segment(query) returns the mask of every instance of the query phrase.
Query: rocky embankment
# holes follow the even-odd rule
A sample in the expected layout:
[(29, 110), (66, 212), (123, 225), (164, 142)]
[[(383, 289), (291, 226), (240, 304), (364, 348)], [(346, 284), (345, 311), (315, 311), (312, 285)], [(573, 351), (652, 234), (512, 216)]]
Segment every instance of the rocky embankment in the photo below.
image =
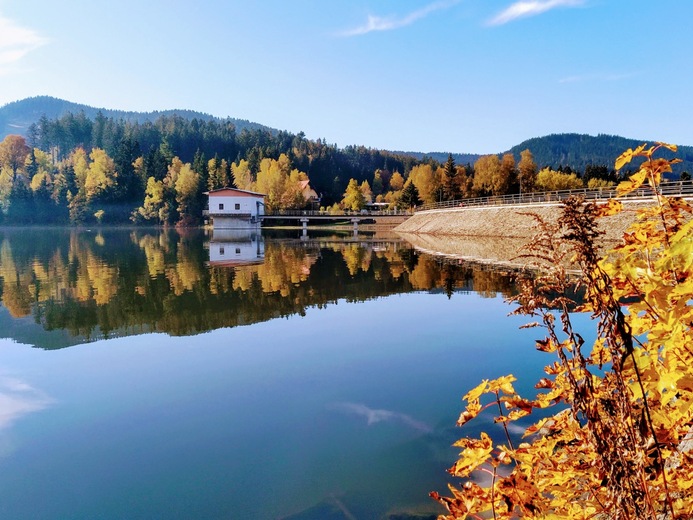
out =
[[(544, 204), (542, 205), (475, 207), (466, 207), (420, 212), (415, 214), (405, 222), (396, 227), (395, 231), (416, 247), (427, 252), (471, 260), (519, 266), (524, 265), (526, 260), (519, 258), (528, 240), (537, 233), (536, 220), (531, 216), (534, 214), (549, 222), (556, 222), (561, 212), (561, 204)], [(623, 211), (617, 215), (602, 219), (601, 226), (605, 233), (603, 239), (606, 245), (620, 241), (624, 232), (634, 220), (636, 210), (644, 205), (652, 204), (652, 201), (644, 202), (625, 202)]]

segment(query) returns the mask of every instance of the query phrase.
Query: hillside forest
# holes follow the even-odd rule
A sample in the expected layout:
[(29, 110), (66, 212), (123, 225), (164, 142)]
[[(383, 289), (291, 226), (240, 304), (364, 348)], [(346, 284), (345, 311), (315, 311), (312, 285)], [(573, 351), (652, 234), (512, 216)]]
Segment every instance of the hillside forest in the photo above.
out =
[[(207, 191), (229, 186), (267, 194), (267, 211), (312, 208), (328, 211), (359, 210), (376, 201), (383, 207), (410, 208), (419, 204), (481, 196), (611, 185), (618, 180), (616, 172), (604, 165), (587, 165), (583, 171), (574, 171), (569, 167), (546, 168), (536, 163), (530, 149), (480, 157), (473, 163), (457, 164), (451, 154), (444, 163), (427, 156), (420, 157), (357, 146), (338, 147), (323, 140), (308, 140), (304, 134), (258, 128), (243, 128), (239, 133), (231, 120), (184, 118), (178, 115), (163, 115), (152, 121), (129, 121), (97, 114), (92, 120), (82, 112), (51, 119), (44, 116), (29, 127), (26, 136), (7, 135), (0, 144), (0, 224), (66, 224), (127, 223), (188, 226), (201, 224)], [(319, 195), (319, 201), (305, 196), (306, 183)]]

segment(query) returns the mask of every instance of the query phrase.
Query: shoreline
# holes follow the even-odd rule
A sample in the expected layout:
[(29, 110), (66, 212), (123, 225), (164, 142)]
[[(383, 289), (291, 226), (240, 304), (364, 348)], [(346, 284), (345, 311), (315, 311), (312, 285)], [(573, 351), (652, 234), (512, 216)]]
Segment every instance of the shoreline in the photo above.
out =
[[(415, 214), (405, 222), (397, 226), (394, 231), (417, 249), (430, 254), (451, 258), (522, 269), (528, 268), (529, 258), (523, 256), (524, 248), (537, 231), (537, 224), (532, 215), (537, 215), (549, 222), (555, 222), (561, 214), (561, 203), (537, 205), (456, 208), (424, 211)], [(604, 233), (600, 241), (606, 250), (622, 241), (624, 233), (635, 220), (636, 210), (652, 205), (654, 200), (644, 201), (624, 201), (624, 208), (619, 214), (600, 219), (600, 226)]]

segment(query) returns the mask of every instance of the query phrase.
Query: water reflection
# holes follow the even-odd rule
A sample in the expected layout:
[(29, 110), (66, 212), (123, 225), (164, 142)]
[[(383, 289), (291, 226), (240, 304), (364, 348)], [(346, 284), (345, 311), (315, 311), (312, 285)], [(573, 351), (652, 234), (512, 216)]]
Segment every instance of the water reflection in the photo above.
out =
[[(13, 338), (44, 348), (55, 348), (97, 339), (159, 331), (174, 335), (188, 335), (225, 327), (232, 327), (295, 314), (304, 315), (308, 307), (322, 307), (340, 300), (362, 301), (394, 294), (421, 291), (443, 291), (450, 296), (455, 292), (473, 290), (485, 296), (508, 295), (513, 292), (512, 277), (507, 273), (419, 253), (402, 239), (328, 234), (317, 237), (295, 237), (217, 232), (210, 236), (198, 230), (181, 233), (169, 230), (128, 230), (106, 229), (97, 232), (60, 229), (5, 230), (0, 232), (0, 292), (6, 313), (0, 313), (0, 330), (13, 330)], [(56, 339), (56, 331), (67, 331), (67, 338)], [(12, 320), (26, 320), (23, 327), (12, 326)]]
[(212, 237), (209, 244), (209, 262), (211, 266), (226, 267), (236, 267), (246, 265), (260, 264), (264, 262), (265, 247), (264, 246), (264, 239), (259, 231), (251, 230), (241, 230), (219, 229), (213, 231)]
[[(139, 229), (90, 231), (52, 230), (0, 230), (0, 332), (10, 340), (0, 340), (0, 374), (13, 374), (0, 381), (0, 452), (7, 451), (0, 477), (0, 504), (3, 518), (228, 518), (313, 520), (335, 518), (433, 518), (439, 510), (426, 493), (445, 489), (457, 449), (450, 446), (462, 434), (454, 429), (462, 395), (481, 380), (512, 372), (528, 374), (529, 390), (544, 362), (533, 348), (533, 330), (517, 330), (523, 319), (506, 317), (509, 309), (499, 296), (513, 293), (512, 275), (447, 258), (432, 257), (391, 236), (324, 233), (302, 237), (300, 232), (244, 236)], [(215, 263), (222, 247), (244, 256), (244, 261)], [(55, 349), (85, 343), (52, 353), (26, 347)]]

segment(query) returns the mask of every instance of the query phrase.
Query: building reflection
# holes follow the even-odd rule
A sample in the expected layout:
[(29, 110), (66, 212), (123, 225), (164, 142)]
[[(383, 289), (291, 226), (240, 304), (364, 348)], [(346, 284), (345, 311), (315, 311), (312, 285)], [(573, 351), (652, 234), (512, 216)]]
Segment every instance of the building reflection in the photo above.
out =
[(265, 244), (264, 239), (259, 231), (247, 229), (215, 229), (209, 243), (209, 265), (217, 267), (236, 267), (250, 265), (262, 264), (265, 259)]

